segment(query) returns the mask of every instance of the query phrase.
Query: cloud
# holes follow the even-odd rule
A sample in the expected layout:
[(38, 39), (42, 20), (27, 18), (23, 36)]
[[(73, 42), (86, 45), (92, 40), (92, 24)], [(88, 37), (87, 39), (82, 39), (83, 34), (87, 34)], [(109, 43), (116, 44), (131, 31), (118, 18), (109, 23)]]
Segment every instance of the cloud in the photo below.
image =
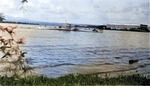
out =
[[(115, 2), (107, 3), (109, 2), (105, 3), (101, 2), (103, 4), (99, 5), (96, 6), (95, 4), (95, 10), (97, 10), (101, 16), (108, 20), (108, 22), (126, 23), (143, 23), (148, 24), (149, 10), (149, 3), (148, 1), (142, 2), (140, 1), (142, 0), (131, 0), (131, 2), (129, 0), (127, 3), (127, 0), (122, 0), (119, 2), (117, 2), (113, 3)], [(109, 1), (113, 1), (115, 0), (111, 0)], [(128, 3), (130, 2), (130, 4)]]
[(21, 5), (22, 7), (21, 0), (0, 0), (1, 4), (0, 2), (0, 12), (4, 13), (6, 17), (9, 16), (15, 17), (18, 18), (23, 18), (32, 20), (36, 21), (55, 22), (63, 22), (66, 20), (71, 23), (78, 23), (93, 24), (97, 24), (116, 23), (140, 23), (149, 24), (149, 15), (150, 17), (149, 10), (149, 4), (150, 4), (149, 0), (43, 0), (29, 0), (27, 4), (26, 2), (24, 5), (25, 13), (21, 12), (24, 10), (20, 10)]

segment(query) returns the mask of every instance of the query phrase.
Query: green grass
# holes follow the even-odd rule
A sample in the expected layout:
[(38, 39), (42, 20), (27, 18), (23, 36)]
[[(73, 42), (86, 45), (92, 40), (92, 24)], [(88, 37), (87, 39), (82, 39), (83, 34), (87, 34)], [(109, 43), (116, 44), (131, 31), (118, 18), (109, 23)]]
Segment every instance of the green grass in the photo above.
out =
[(107, 78), (109, 77), (104, 78), (98, 77), (94, 75), (78, 74), (70, 74), (68, 75), (56, 78), (49, 78), (42, 76), (29, 76), (24, 78), (20, 78), (10, 77), (4, 76), (0, 77), (0, 85), (9, 86), (9, 85), (12, 86), (22, 86), (20, 85), (25, 86), (80, 86), (82, 85), (84, 86), (91, 85), (89, 86), (94, 85), (150, 85), (150, 78), (142, 76), (138, 74), (134, 75), (118, 76), (119, 77)]

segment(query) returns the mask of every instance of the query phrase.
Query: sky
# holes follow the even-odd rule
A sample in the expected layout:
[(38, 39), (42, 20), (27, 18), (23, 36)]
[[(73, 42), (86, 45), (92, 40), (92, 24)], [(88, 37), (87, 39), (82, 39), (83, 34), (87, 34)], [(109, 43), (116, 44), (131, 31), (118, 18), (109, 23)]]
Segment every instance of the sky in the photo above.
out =
[[(150, 0), (28, 0), (28, 3), (26, 3), (22, 4), (21, 1), (23, 0), (0, 0), (0, 13), (4, 13), (6, 20), (11, 21), (17, 21), (21, 20), (23, 21), (27, 20), (34, 21), (49, 22), (66, 23), (64, 22), (79, 24), (93, 24), (95, 25), (116, 23), (117, 24), (150, 24), (149, 19), (150, 21)], [(22, 5), (25, 8), (21, 9)]]

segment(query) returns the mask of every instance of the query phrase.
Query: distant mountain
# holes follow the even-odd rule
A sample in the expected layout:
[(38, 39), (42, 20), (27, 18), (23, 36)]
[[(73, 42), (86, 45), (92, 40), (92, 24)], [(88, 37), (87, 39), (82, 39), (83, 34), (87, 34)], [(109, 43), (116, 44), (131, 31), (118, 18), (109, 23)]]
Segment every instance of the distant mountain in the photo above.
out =
[[(29, 23), (33, 23), (43, 25), (56, 26), (61, 26), (65, 23), (63, 23), (49, 22), (47, 22), (35, 21), (25, 18), (18, 18), (10, 16), (7, 16), (6, 19), (6, 21), (17, 22), (22, 22)], [(86, 26), (90, 24), (72, 24), (71, 22), (72, 26), (78, 25), (81, 26)], [(69, 23), (69, 22), (68, 21), (68, 23)]]

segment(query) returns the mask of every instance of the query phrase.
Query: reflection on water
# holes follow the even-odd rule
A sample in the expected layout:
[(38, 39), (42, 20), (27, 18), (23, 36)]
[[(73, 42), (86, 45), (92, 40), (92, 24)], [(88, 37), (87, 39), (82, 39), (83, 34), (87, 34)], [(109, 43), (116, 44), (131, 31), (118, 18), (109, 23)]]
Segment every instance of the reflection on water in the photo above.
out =
[[(117, 31), (104, 31), (103, 33), (87, 32), (70, 32), (66, 31), (46, 30), (27, 29), (23, 29), (21, 30), (17, 30), (22, 36), (27, 37), (27, 44), (23, 46), (22, 47), (23, 50), (29, 52), (26, 56), (27, 60), (28, 58), (28, 63), (31, 67), (35, 67), (35, 69), (34, 69), (36, 73), (43, 74), (49, 77), (58, 77), (66, 74), (73, 73), (109, 73), (123, 71), (130, 71), (134, 70), (139, 73), (149, 74), (150, 68), (149, 70), (150, 62), (150, 44), (149, 42), (150, 38), (150, 34), (148, 33), (131, 32)], [(139, 59), (139, 62), (132, 64), (127, 63), (131, 59)]]

